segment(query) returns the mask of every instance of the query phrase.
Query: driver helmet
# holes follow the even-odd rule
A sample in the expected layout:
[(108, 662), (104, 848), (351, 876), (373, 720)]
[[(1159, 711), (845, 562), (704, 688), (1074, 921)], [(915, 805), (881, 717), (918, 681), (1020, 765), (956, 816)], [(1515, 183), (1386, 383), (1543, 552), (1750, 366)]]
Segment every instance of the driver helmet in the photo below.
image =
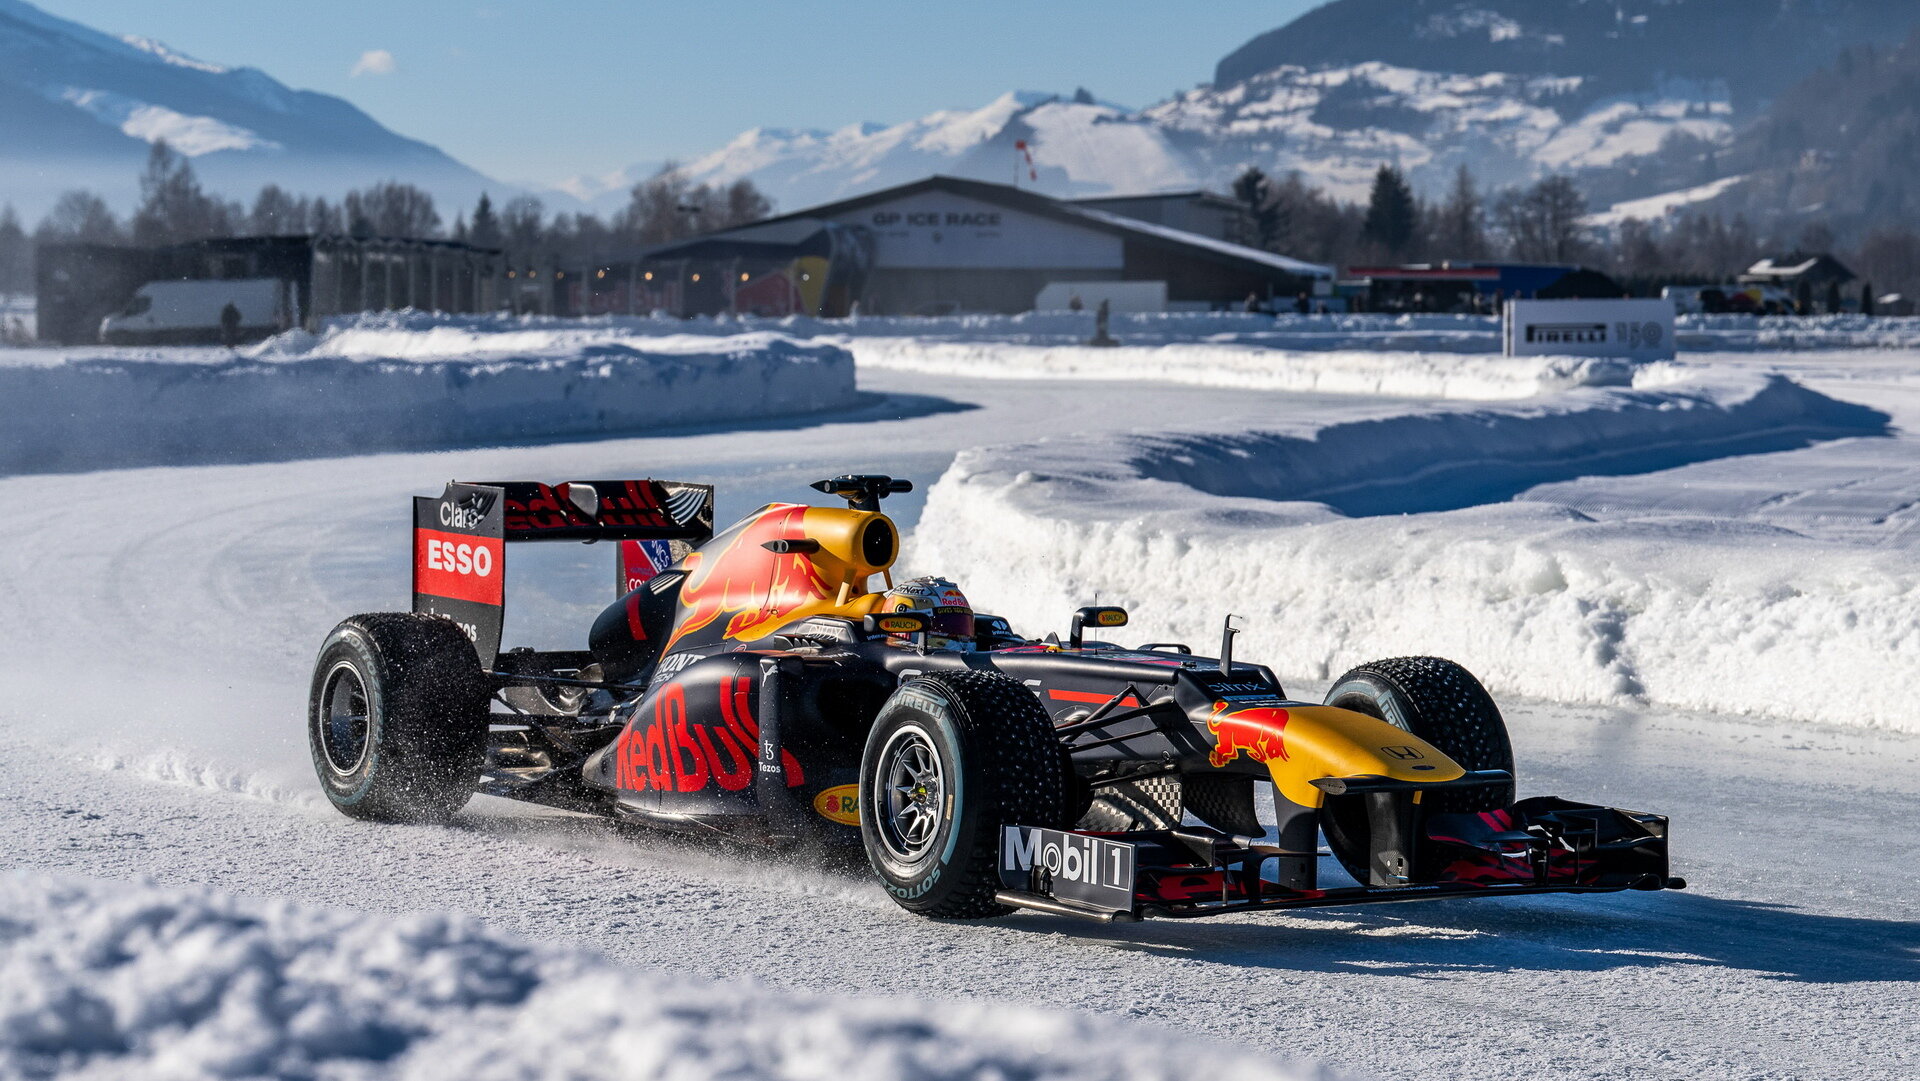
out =
[(930, 613), (927, 640), (929, 647), (942, 649), (971, 648), (974, 643), (975, 621), (973, 610), (965, 596), (954, 582), (937, 576), (923, 576), (896, 584), (886, 592), (879, 610), (881, 614), (903, 611), (922, 611)]

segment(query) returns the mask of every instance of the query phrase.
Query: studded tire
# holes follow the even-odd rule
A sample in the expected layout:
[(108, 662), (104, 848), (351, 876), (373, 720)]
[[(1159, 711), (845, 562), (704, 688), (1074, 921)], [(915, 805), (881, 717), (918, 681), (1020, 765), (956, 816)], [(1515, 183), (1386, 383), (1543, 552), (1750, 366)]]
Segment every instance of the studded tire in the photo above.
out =
[(1071, 790), (1068, 767), (1046, 712), (1027, 687), (997, 672), (959, 671), (924, 674), (905, 680), (880, 710), (866, 740), (860, 771), (861, 834), (869, 862), (896, 903), (910, 911), (933, 918), (972, 919), (1003, 915), (1011, 910), (993, 899), (999, 884), (997, 861), (1002, 825), (1064, 827), (1070, 818)]
[[(1513, 753), (1504, 720), (1488, 693), (1467, 669), (1449, 660), (1433, 657), (1403, 657), (1375, 661), (1355, 667), (1335, 681), (1326, 704), (1377, 717), (1428, 742), (1466, 770), (1514, 770)], [(1357, 802), (1343, 806), (1330, 800), (1322, 819), (1330, 850), (1363, 882), (1370, 844), (1365, 816)], [(1514, 785), (1510, 783), (1427, 794), (1426, 809), (1437, 812), (1469, 812), (1497, 809), (1513, 803)]]
[[(1327, 696), (1327, 704), (1380, 718), (1428, 742), (1468, 770), (1514, 770), (1513, 756), (1507, 730), (1499, 710), (1478, 680), (1464, 666), (1436, 657), (1402, 657), (1370, 662), (1356, 667), (1337, 680)], [(1432, 794), (1430, 806), (1435, 810), (1463, 812), (1495, 809), (1513, 803), (1514, 789), (1510, 784)]]
[(415, 613), (377, 613), (352, 616), (335, 627), (321, 647), (310, 689), (308, 732), (314, 767), (330, 803), (347, 816), (374, 821), (444, 822), (466, 804), (479, 780), (487, 743), (490, 688), (469, 638), (449, 620)]

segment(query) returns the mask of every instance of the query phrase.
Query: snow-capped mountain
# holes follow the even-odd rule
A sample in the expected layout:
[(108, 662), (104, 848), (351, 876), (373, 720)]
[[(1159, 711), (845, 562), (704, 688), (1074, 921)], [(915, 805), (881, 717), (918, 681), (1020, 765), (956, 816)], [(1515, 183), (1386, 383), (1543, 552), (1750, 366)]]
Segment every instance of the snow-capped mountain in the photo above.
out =
[(0, 201), (12, 202), (30, 221), (64, 189), (87, 186), (123, 206), (131, 204), (149, 144), (161, 138), (189, 158), (208, 188), (242, 199), (270, 181), (292, 190), (336, 197), (346, 189), (389, 178), (405, 179), (464, 205), (484, 187), (502, 188), (428, 144), (396, 135), (341, 98), (290, 89), (256, 68), (230, 68), (187, 57), (151, 40), (110, 35), (48, 14), (21, 0), (0, 0)]
[[(833, 131), (756, 128), (742, 133), (722, 147), (681, 165), (687, 176), (701, 183), (729, 183), (744, 176), (774, 195), (782, 209), (797, 209), (850, 194), (917, 180), (936, 173), (1035, 187), (1054, 194), (1098, 194), (1113, 191), (1115, 177), (1125, 177), (1125, 187), (1160, 188), (1190, 186), (1198, 181), (1197, 164), (1156, 125), (1117, 105), (1097, 101), (1084, 92), (1069, 96), (1015, 90), (978, 109), (943, 111), (900, 124), (858, 123)], [(652, 167), (636, 166), (613, 176), (575, 180), (565, 189), (584, 198), (625, 198), (625, 188), (652, 171)], [(1019, 142), (1049, 150), (1034, 157), (1039, 183), (1031, 183)]]
[(833, 132), (752, 130), (684, 167), (691, 178), (710, 183), (749, 177), (788, 210), (937, 173), (1029, 183), (1016, 142), (1027, 142), (1038, 178), (1030, 185), (1055, 195), (1126, 193), (1203, 186), (1223, 188), (1249, 163), (1272, 172), (1296, 169), (1343, 198), (1359, 198), (1381, 163), (1398, 163), (1427, 193), (1438, 195), (1462, 163), (1490, 184), (1508, 184), (1556, 171), (1578, 173), (1601, 204), (1712, 181), (1646, 165), (1662, 147), (1722, 148), (1777, 95), (1849, 44), (1885, 39), (1920, 18), (1909, 0), (1336, 0), (1279, 29), (1259, 36), (1221, 61), (1213, 82), (1137, 111), (1075, 97), (1012, 92), (977, 110), (942, 112), (899, 125), (853, 125)]

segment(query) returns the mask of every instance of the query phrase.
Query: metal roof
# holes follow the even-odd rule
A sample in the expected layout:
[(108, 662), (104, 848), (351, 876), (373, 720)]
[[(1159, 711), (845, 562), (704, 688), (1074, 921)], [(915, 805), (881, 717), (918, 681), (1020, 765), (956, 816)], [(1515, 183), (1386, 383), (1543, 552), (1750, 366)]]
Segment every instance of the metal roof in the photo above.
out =
[(1334, 278), (1334, 267), (1308, 262), (1060, 200), (1012, 186), (936, 174), (924, 179), (771, 218), (743, 228), (753, 228), (799, 220), (827, 218), (927, 191), (941, 191), (1135, 240), (1160, 248), (1184, 250), (1206, 259), (1266, 271), (1278, 270), (1299, 278)]

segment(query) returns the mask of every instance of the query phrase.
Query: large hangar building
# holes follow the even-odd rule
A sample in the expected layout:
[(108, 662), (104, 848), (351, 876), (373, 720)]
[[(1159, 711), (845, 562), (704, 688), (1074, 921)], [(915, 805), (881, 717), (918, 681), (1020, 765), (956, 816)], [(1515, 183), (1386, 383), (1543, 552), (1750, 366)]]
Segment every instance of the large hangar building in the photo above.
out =
[[(645, 253), (646, 280), (657, 287), (674, 284), (670, 307), (685, 315), (715, 312), (844, 315), (856, 301), (862, 314), (933, 315), (958, 312), (1015, 313), (1032, 310), (1045, 289), (1055, 298), (1084, 283), (1140, 283), (1129, 295), (1159, 297), (1164, 310), (1213, 310), (1243, 305), (1251, 296), (1262, 303), (1291, 304), (1298, 295), (1330, 296), (1334, 269), (1134, 217), (1091, 203), (1062, 201), (1010, 186), (944, 176), (934, 177), (697, 238)], [(842, 289), (807, 289), (816, 274), (793, 238), (817, 238), (825, 233), (841, 238), (837, 262), (857, 265), (856, 272), (834, 275)], [(791, 289), (770, 288), (769, 275), (793, 278)], [(783, 249), (796, 243), (791, 259)]]

